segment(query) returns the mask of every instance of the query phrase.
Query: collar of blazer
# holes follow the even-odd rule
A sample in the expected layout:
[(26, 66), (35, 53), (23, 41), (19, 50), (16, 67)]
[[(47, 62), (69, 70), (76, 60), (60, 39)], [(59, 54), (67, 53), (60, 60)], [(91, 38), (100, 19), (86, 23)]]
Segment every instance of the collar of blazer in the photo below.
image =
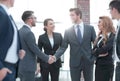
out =
[(56, 41), (55, 38), (56, 40), (56, 36), (54, 32), (53, 33), (53, 37), (54, 43), (53, 47), (52, 47), (47, 33), (44, 34), (46, 38), (46, 41), (48, 41), (50, 47), (53, 49)]
[[(83, 36), (81, 44), (82, 44), (83, 41), (85, 41), (85, 36), (88, 34), (85, 32), (89, 31), (87, 29), (87, 25), (83, 24), (84, 26), (83, 25), (84, 29)], [(75, 37), (78, 41), (79, 43), (79, 41), (76, 35), (74, 26), (71, 26), (73, 27), (69, 29), (71, 29), (71, 33), (73, 33), (73, 37)]]

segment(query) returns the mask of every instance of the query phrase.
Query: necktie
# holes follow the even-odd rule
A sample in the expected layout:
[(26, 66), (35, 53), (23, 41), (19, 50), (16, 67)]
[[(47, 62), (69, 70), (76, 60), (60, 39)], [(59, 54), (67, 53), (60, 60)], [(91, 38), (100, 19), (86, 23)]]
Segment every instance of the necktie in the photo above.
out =
[(82, 38), (81, 31), (79, 27), (81, 26), (77, 25), (77, 36), (80, 43), (82, 42)]

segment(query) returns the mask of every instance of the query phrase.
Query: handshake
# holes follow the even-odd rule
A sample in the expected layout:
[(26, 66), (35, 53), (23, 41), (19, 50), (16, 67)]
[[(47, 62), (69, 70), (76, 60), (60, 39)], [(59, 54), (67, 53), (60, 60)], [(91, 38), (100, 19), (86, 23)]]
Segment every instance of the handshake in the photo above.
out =
[(55, 62), (56, 62), (56, 57), (55, 56), (49, 55), (49, 58), (48, 63), (51, 64)]

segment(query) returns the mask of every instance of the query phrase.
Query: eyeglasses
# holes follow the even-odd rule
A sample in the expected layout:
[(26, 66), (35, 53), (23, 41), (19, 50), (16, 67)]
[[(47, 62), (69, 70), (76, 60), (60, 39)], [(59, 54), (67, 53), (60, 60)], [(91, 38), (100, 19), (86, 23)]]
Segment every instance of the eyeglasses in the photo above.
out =
[(28, 19), (37, 19), (37, 17), (28, 17)]

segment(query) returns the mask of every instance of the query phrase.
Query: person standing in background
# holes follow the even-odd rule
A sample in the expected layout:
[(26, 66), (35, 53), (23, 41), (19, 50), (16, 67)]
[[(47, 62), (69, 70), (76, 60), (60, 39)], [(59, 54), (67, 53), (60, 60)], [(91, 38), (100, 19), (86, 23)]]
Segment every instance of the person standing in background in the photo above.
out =
[(78, 8), (71, 8), (70, 11), (70, 16), (74, 25), (72, 27), (65, 31), (63, 42), (60, 48), (58, 49), (53, 57), (55, 61), (64, 53), (68, 46), (69, 44), (70, 46), (70, 69), (71, 77), (72, 81), (82, 81), (80, 80), (81, 76), (81, 71), (83, 71), (83, 73), (85, 81), (93, 81), (93, 69), (94, 59), (91, 59), (92, 51), (91, 52), (92, 48), (92, 44), (94, 41), (96, 37), (95, 31), (93, 27), (94, 26), (88, 25), (83, 23), (82, 18), (82, 13), (80, 9)]
[(15, 81), (17, 70), (19, 57), (20, 59), (24, 59), (23, 58), (25, 54), (25, 51), (23, 50), (19, 50), (21, 49), (20, 44), (18, 30), (14, 20), (13, 19), (10, 13), (9, 12), (9, 8), (13, 7), (14, 5), (14, 0), (0, 0), (0, 74), (1, 76), (2, 74), (1, 79), (4, 79), (1, 81)]
[(42, 50), (39, 50), (38, 46), (37, 46), (35, 38), (33, 32), (32, 33), (31, 28), (36, 26), (36, 17), (34, 16), (34, 12), (32, 11), (25, 11), (22, 16), (22, 20), (24, 21), (25, 25), (23, 25), (23, 26), (19, 31), (21, 44), (23, 49), (26, 51), (26, 55), (25, 56), (19, 63), (19, 68), (18, 72), (19, 71), (18, 75), (19, 75), (21, 81), (35, 81), (35, 72), (37, 68), (36, 65), (37, 67), (37, 61), (36, 57), (37, 57), (41, 59), (46, 62), (50, 63), (50, 62), (52, 59), (47, 55), (42, 52), (40, 51)]
[(93, 51), (93, 55), (97, 56), (96, 57), (96, 61), (95, 65), (96, 63), (95, 72), (95, 81), (112, 81), (114, 68), (114, 64), (112, 56), (113, 54), (113, 43), (115, 35), (115, 31), (112, 20), (108, 17), (106, 16), (102, 16), (100, 17), (99, 18), (98, 27), (100, 31), (95, 41)]
[(114, 58), (116, 62), (116, 66), (115, 75), (115, 81), (120, 81), (120, 1), (114, 0), (116, 1), (111, 1), (109, 5), (110, 13), (112, 17), (112, 19), (117, 19), (118, 22), (117, 27), (116, 34), (114, 42), (114, 49), (113, 54), (114, 52)]
[[(62, 37), (60, 33), (58, 33), (54, 32), (54, 29), (55, 27), (53, 19), (49, 18), (47, 19), (45, 19), (44, 22), (44, 29), (45, 33), (39, 36), (38, 45), (39, 49), (41, 50), (43, 49), (45, 54), (52, 55), (50, 54), (54, 55), (59, 47), (61, 46), (62, 42)], [(41, 71), (42, 81), (49, 81), (49, 73), (51, 76), (51, 81), (59, 81), (59, 70), (61, 66), (61, 61), (60, 57), (57, 61), (52, 64), (45, 63), (45, 62), (39, 59), (38, 60), (40, 64)]]

